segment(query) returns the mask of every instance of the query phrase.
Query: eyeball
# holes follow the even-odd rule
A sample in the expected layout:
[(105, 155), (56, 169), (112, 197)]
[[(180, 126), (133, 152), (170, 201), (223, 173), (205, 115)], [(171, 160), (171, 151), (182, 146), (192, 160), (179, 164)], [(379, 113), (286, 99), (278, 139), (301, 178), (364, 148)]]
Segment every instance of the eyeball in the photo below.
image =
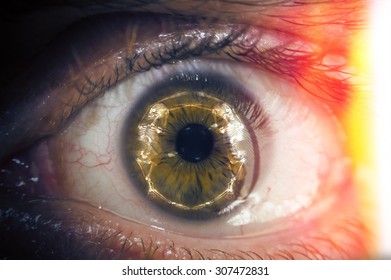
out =
[[(337, 189), (342, 188), (344, 177), (348, 176), (343, 145), (343, 135), (336, 120), (328, 109), (308, 96), (299, 86), (244, 64), (219, 60), (207, 60), (197, 59), (170, 64), (138, 74), (112, 88), (101, 97), (88, 105), (68, 127), (47, 142), (48, 156), (39, 169), (53, 171), (48, 178), (58, 186), (56, 192), (59, 196), (84, 201), (136, 223), (187, 236), (224, 238), (260, 235), (276, 231), (288, 225), (286, 221), (302, 215), (318, 215), (329, 208)], [(328, 178), (340, 178), (333, 181)]]
[[(240, 99), (245, 93), (237, 86), (227, 86), (222, 83), (227, 81), (222, 77), (210, 79), (181, 73), (182, 75), (169, 79), (169, 83), (159, 84), (145, 93), (146, 98), (137, 104), (136, 108), (146, 108), (145, 113), (140, 120), (136, 112), (128, 117), (129, 123), (126, 130), (125, 145), (125, 163), (129, 166), (134, 184), (140, 188), (150, 200), (171, 213), (185, 218), (208, 219), (221, 215), (232, 202), (245, 199), (251, 190), (258, 156), (254, 151), (253, 132), (251, 125), (245, 126), (251, 121), (239, 110), (235, 110), (228, 100), (235, 100), (237, 104), (249, 101), (245, 98)], [(214, 87), (216, 82), (220, 83), (218, 92)], [(220, 99), (215, 97), (224, 92)], [(148, 92), (153, 92), (152, 97)]]

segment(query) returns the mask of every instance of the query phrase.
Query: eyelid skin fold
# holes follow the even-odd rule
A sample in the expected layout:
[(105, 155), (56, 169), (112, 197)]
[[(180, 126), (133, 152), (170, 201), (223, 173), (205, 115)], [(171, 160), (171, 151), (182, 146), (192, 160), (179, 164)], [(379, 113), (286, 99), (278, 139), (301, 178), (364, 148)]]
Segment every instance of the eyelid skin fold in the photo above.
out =
[[(8, 151), (22, 148), (43, 137), (57, 132), (67, 120), (72, 117), (90, 100), (98, 96), (122, 79), (132, 75), (132, 73), (146, 70), (150, 67), (157, 67), (161, 64), (187, 58), (193, 56), (213, 54), (251, 63), (267, 70), (301, 81), (304, 87), (314, 82), (320, 93), (325, 98), (337, 99), (346, 95), (347, 89), (344, 81), (326, 76), (318, 76), (323, 69), (312, 68), (316, 64), (318, 68), (322, 51), (314, 45), (307, 44), (288, 34), (260, 26), (251, 28), (244, 25), (230, 25), (192, 19), (186, 20), (163, 16), (159, 17), (133, 16), (126, 14), (100, 16), (94, 19), (88, 19), (76, 26), (77, 31), (71, 30), (55, 43), (51, 51), (38, 58), (35, 64), (12, 84), (6, 94), (14, 99), (3, 109), (0, 119), (0, 138), (5, 148), (1, 151), (0, 158), (6, 156)], [(28, 92), (29, 100), (17, 101), (18, 92)], [(333, 86), (333, 91), (322, 87), (327, 82)], [(310, 76), (316, 77), (315, 81), (307, 81)], [(334, 67), (333, 72), (338, 71), (340, 67)]]

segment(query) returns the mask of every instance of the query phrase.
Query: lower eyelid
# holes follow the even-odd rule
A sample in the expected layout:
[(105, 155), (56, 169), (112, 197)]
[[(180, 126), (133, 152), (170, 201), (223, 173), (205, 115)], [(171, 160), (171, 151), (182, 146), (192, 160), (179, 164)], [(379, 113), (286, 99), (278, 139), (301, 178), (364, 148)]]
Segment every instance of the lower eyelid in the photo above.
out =
[[(0, 231), (1, 240), (8, 241), (3, 243), (23, 247), (24, 256), (14, 257), (27, 259), (26, 253), (31, 245), (31, 258), (104, 259), (353, 259), (366, 255), (368, 246), (364, 241), (369, 233), (360, 220), (355, 217), (354, 213), (350, 213), (350, 218), (344, 214), (344, 208), (352, 209), (351, 205), (341, 204), (335, 208), (332, 222), (327, 218), (313, 222), (290, 231), (251, 239), (233, 239), (211, 240), (183, 237), (127, 221), (116, 215), (109, 213), (86, 204), (69, 200), (33, 199), (26, 197), (20, 202), (19, 197), (16, 203), (11, 196), (6, 199), (3, 208), (12, 203), (11, 210), (0, 212), (0, 225), (4, 228), (4, 222), (8, 230)], [(14, 232), (17, 227), (19, 234), (16, 238), (21, 240), (12, 240), (16, 236), (7, 234), (8, 231)], [(17, 248), (12, 247), (10, 257), (17, 253)], [(8, 249), (1, 248), (4, 253)]]
[[(105, 259), (118, 258), (194, 258), (198, 259), (207, 258), (225, 259), (230, 258), (246, 258), (278, 259), (291, 258), (302, 259), (313, 258), (348, 259), (368, 256), (367, 250), (370, 246), (366, 243), (372, 233), (362, 224), (362, 216), (358, 215), (356, 211), (365, 211), (364, 207), (355, 201), (355, 188), (351, 185), (338, 191), (336, 205), (321, 216), (310, 221), (300, 221), (293, 225), (291, 229), (284, 232), (250, 238), (240, 239), (211, 240), (185, 237), (134, 223), (115, 215), (86, 204), (69, 200), (57, 200), (33, 198), (17, 198), (2, 196), (0, 211), (0, 239), (8, 242), (1, 243), (24, 246), (25, 253), (31, 245), (43, 244), (30, 250), (43, 250), (31, 257), (53, 258), (52, 252), (58, 258), (101, 258)], [(14, 235), (7, 232), (19, 232), (17, 239), (10, 240)], [(9, 256), (13, 256), (14, 246)], [(10, 208), (12, 213), (6, 210)], [(26, 258), (26, 255), (19, 257)]]

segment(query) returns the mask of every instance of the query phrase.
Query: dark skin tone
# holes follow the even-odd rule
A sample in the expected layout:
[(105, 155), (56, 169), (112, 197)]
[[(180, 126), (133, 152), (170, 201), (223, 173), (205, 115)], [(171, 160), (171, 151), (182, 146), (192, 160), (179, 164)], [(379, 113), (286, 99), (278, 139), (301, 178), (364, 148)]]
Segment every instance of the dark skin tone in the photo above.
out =
[[(334, 206), (309, 221), (293, 221), (289, 229), (253, 239), (233, 240), (202, 239), (154, 229), (147, 226), (130, 222), (108, 211), (104, 211), (94, 206), (69, 199), (53, 199), (29, 186), (17, 189), (10, 182), (0, 193), (0, 257), (8, 259), (137, 259), (152, 258), (156, 259), (175, 258), (198, 259), (204, 258), (233, 259), (306, 259), (319, 258), (342, 259), (371, 258), (371, 233), (361, 216), (354, 183), (340, 192)], [(107, 13), (130, 12), (127, 16), (140, 17), (141, 13), (148, 13), (143, 20), (155, 13), (166, 13), (168, 23), (173, 17), (182, 21), (197, 22), (200, 17), (221, 23), (238, 23), (255, 26), (275, 32), (281, 32), (321, 46), (323, 54), (347, 55), (350, 40), (355, 32), (361, 29), (365, 19), (365, 1), (329, 1), (270, 1), (230, 3), (210, 1), (191, 2), (166, 1), (146, 4), (138, 1), (121, 1), (108, 4), (90, 1), (61, 1), (52, 6), (44, 2), (31, 4), (10, 4), (4, 10), (2, 18), (2, 32), (8, 39), (2, 58), (3, 72), (1, 76), (2, 93), (1, 138), (3, 145), (0, 157), (6, 168), (15, 154), (25, 154), (31, 146), (58, 132), (80, 112), (83, 106), (101, 94), (97, 89), (83, 104), (73, 104), (75, 109), (61, 115), (51, 112), (49, 107), (41, 107), (45, 118), (34, 118), (29, 127), (35, 126), (34, 130), (24, 128), (13, 114), (6, 114), (19, 106), (27, 95), (40, 98), (41, 92), (58, 90), (56, 85), (65, 79), (76, 77), (84, 69), (76, 69), (74, 76), (61, 68), (51, 76), (53, 83), (40, 88), (46, 76), (35, 70), (42, 66), (42, 71), (49, 76), (48, 65), (40, 58), (47, 57), (55, 58), (60, 51), (67, 52), (70, 48), (60, 48), (57, 40), (67, 37), (63, 46), (70, 42), (74, 30), (82, 29), (77, 22), (83, 19), (95, 16), (99, 22), (99, 16)], [(339, 100), (323, 100), (338, 117), (342, 117), (344, 108), (349, 104), (350, 85), (329, 80), (339, 85)], [(297, 77), (292, 78), (290, 73), (282, 73), (285, 79), (300, 83), (309, 93), (319, 88), (313, 83)], [(140, 25), (140, 38), (146, 42), (157, 35)], [(83, 66), (89, 67), (93, 61), (92, 56)], [(141, 21), (129, 21), (132, 28)], [(53, 45), (57, 49), (52, 55), (49, 50)], [(49, 125), (49, 118), (57, 120)], [(60, 33), (72, 26), (71, 31)], [(84, 38), (91, 33), (83, 32)], [(31, 65), (39, 67), (32, 70)], [(176, 254), (167, 254), (172, 250)], [(55, 66), (59, 63), (51, 61)]]

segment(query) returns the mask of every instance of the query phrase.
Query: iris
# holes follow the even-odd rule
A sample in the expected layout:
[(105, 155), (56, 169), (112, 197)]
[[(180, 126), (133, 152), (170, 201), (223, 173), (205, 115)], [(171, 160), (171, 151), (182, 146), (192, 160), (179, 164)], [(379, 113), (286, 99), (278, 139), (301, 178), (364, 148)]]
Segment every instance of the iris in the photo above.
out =
[[(254, 172), (254, 159), (252, 130), (246, 123), (250, 122), (245, 115), (251, 108), (248, 100), (238, 100), (245, 95), (238, 86), (227, 83), (222, 77), (201, 79), (199, 75), (186, 74), (178, 76), (170, 82), (160, 84), (150, 88), (150, 93), (146, 92), (144, 101), (140, 101), (136, 115), (130, 115), (125, 138), (126, 162), (130, 170), (136, 170), (131, 177), (153, 204), (176, 216), (195, 219), (203, 219), (219, 216), (236, 202), (248, 195), (251, 189)], [(246, 108), (245, 112), (240, 108)]]

